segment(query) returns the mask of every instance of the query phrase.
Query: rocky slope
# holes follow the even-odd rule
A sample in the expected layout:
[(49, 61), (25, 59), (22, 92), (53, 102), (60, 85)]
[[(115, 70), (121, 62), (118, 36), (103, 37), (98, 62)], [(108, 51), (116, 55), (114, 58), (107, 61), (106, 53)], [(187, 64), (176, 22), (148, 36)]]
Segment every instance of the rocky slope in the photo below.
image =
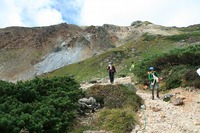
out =
[(149, 133), (199, 133), (200, 129), (200, 95), (196, 92), (190, 92), (182, 90), (185, 88), (178, 88), (174, 90), (169, 93), (174, 94), (176, 94), (175, 93), (184, 99), (184, 105), (178, 106), (173, 105), (172, 103), (157, 99), (155, 100), (151, 100), (151, 94), (139, 90), (137, 94), (141, 96), (145, 101), (145, 109), (140, 111), (139, 115), (141, 119), (141, 126), (137, 126), (132, 132), (133, 133), (137, 132), (140, 133), (144, 132)]
[(177, 28), (165, 27), (161, 26), (152, 24), (148, 22), (136, 21), (130, 26), (121, 27), (121, 26), (110, 25), (106, 24), (102, 26), (79, 27), (75, 25), (69, 25), (65, 23), (60, 24), (46, 27), (35, 27), (31, 28), (25, 27), (11, 27), (0, 29), (0, 79), (14, 82), (18, 80), (25, 80), (30, 79), (38, 75), (49, 72), (72, 63), (74, 63), (91, 57), (102, 53), (112, 48), (117, 47), (122, 45), (130, 40), (136, 40), (140, 38), (142, 34), (146, 33), (155, 34), (160, 34), (165, 36), (170, 35), (177, 34), (178, 32)]

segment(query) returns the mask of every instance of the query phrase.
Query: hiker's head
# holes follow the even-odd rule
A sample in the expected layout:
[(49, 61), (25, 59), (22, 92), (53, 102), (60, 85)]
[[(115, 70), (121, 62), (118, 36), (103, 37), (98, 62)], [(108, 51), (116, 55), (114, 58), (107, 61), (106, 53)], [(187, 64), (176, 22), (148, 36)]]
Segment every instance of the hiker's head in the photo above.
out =
[(151, 67), (150, 66), (149, 71), (154, 71), (154, 67)]
[(113, 62), (109, 62), (109, 65), (113, 65)]

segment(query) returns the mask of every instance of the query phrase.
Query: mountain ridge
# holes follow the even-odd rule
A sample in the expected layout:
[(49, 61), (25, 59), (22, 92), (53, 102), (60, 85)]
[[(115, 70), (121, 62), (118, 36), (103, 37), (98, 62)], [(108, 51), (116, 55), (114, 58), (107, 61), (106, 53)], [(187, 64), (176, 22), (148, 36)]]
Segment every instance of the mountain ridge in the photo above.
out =
[(130, 40), (139, 40), (143, 34), (148, 33), (153, 35), (157, 35), (168, 36), (178, 34), (181, 32), (175, 27), (167, 27), (156, 25), (146, 21), (136, 21), (131, 24), (131, 26), (120, 26), (105, 24), (102, 26), (94, 26), (80, 27), (75, 25), (71, 25), (64, 23), (57, 25), (48, 26), (44, 27), (35, 27), (31, 28), (27, 27), (8, 27), (0, 30), (0, 70), (0, 79), (15, 82), (19, 80), (26, 80), (42, 74), (47, 73), (60, 68), (67, 65), (75, 63), (80, 61), (103, 53), (114, 48), (121, 46), (128, 42)]

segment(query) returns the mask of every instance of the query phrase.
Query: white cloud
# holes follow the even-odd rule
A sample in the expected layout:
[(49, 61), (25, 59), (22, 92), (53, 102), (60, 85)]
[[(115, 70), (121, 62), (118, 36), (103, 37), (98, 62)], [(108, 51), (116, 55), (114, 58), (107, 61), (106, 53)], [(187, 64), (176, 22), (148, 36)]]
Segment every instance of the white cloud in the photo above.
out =
[(133, 21), (140, 20), (145, 21), (149, 21), (153, 23), (168, 26), (187, 26), (195, 23), (199, 21), (200, 23), (200, 8), (196, 6), (200, 5), (200, 1), (196, 0), (175, 0), (177, 1), (171, 0), (84, 0), (84, 5), (82, 9), (81, 16), (81, 24), (84, 25), (102, 25), (106, 23), (111, 24), (126, 26), (131, 24)]
[(20, 13), (23, 22), (24, 22), (29, 26), (46, 26), (60, 23), (64, 21), (62, 18), (62, 14), (60, 12), (53, 8), (51, 7), (54, 5), (54, 1), (52, 0), (30, 0), (28, 1), (24, 0), (20, 0), (20, 4), (19, 1), (16, 3), (15, 3), (17, 7), (22, 9), (21, 14)]
[[(29, 27), (36, 26), (46, 26), (63, 22), (62, 16), (61, 12), (60, 12), (53, 8), (52, 7), (55, 1), (51, 0), (7, 0), (3, 0), (0, 7), (1, 7), (0, 18), (0, 27), (11, 26), (31, 26)], [(2, 8), (5, 7), (7, 8)]]
[(82, 23), (88, 25), (92, 24), (95, 25), (101, 25), (105, 23), (109, 23), (112, 24), (113, 22), (117, 25), (130, 25), (131, 23), (132, 22), (136, 20), (147, 20), (146, 18), (154, 12), (156, 10), (151, 10), (151, 8), (152, 8), (156, 9), (158, 5), (157, 4), (158, 1), (156, 0), (118, 0), (120, 1), (114, 0), (100, 0), (102, 1), (96, 0), (85, 0), (84, 6), (82, 10)]
[(18, 25), (22, 26), (23, 24), (23, 22), (21, 22), (19, 12), (20, 14), (20, 9), (16, 8), (16, 7), (12, 1), (10, 0), (6, 0), (8, 1), (1, 1), (0, 8), (0, 27), (4, 27), (12, 25)]
[(44, 26), (49, 25), (61, 23), (63, 21), (65, 20), (62, 20), (62, 16), (61, 13), (60, 13), (56, 10), (55, 9), (51, 9), (45, 10), (47, 9), (42, 9), (38, 11), (37, 11), (34, 16), (33, 20), (36, 26), (37, 25)]
[(75, 24), (83, 26), (90, 25), (95, 25), (112, 24), (117, 25), (126, 26), (130, 25), (133, 21), (139, 20), (144, 21), (149, 21), (156, 24), (167, 26), (186, 26), (194, 24), (198, 24), (200, 21), (200, 7), (199, 9), (200, 1), (198, 0), (1, 0), (0, 9), (0, 28), (8, 26), (26, 26), (30, 27), (37, 26), (47, 26), (64, 22), (71, 24)]

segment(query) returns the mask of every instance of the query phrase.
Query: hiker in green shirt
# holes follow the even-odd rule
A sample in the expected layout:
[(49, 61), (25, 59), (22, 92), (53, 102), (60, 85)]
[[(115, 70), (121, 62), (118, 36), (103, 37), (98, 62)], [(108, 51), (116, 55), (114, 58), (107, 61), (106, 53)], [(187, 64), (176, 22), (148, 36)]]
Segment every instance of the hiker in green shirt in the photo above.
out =
[(159, 97), (159, 83), (158, 85), (159, 81), (159, 77), (157, 73), (154, 69), (154, 67), (150, 67), (148, 73), (148, 78), (150, 82), (150, 88), (152, 91), (152, 100), (154, 100), (154, 87), (156, 90), (156, 95), (158, 99)]
[(129, 70), (130, 71), (132, 71), (133, 70), (135, 66), (134, 62), (131, 62), (131, 66)]
[(133, 61), (131, 63), (131, 67), (129, 69), (130, 72), (132, 72), (131, 80), (134, 84), (136, 82), (135, 79), (134, 73), (133, 72), (135, 65)]

